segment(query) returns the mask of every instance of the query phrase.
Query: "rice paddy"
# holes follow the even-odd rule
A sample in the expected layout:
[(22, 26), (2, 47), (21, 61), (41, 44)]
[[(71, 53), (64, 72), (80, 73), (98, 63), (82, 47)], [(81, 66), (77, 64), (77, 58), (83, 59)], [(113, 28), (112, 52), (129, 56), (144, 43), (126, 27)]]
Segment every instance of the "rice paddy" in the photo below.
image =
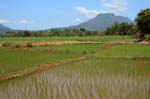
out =
[[(80, 44), (78, 45), (55, 45), (36, 48), (32, 48), (32, 52), (38, 51), (42, 48), (42, 51), (49, 48), (59, 50), (55, 52), (57, 52), (67, 49), (73, 52), (73, 55), (81, 56), (85, 55), (83, 53), (86, 47), (87, 54), (86, 55), (87, 59), (82, 61), (74, 62), (69, 63), (50, 68), (48, 70), (38, 73), (10, 80), (0, 81), (0, 99), (150, 99), (150, 52), (149, 54), (150, 49), (150, 45), (127, 44), (123, 45), (113, 45), (106, 47), (100, 44)], [(52, 53), (50, 49), (50, 53), (54, 54), (54, 52)], [(24, 50), (28, 52), (28, 49)]]
[(144, 60), (140, 61), (127, 59), (126, 60), (122, 59), (98, 59), (92, 58), (94, 59), (90, 59), (83, 61), (77, 62), (58, 67), (52, 68), (44, 72), (20, 79), (13, 80), (11, 81), (7, 81), (7, 85), (6, 83), (2, 83), (0, 87), (0, 96), (3, 99), (57, 99), (149, 99), (150, 97), (150, 66), (149, 68), (150, 61), (148, 60)]
[(78, 44), (76, 45), (57, 45), (43, 46), (27, 48), (18, 48), (4, 47), (0, 47), (0, 75), (16, 72), (22, 70), (26, 68), (33, 67), (37, 66), (38, 65), (46, 63), (53, 62), (64, 59), (77, 58), (85, 55), (88, 54), (96, 52), (96, 50), (100, 49), (102, 46), (99, 44)]

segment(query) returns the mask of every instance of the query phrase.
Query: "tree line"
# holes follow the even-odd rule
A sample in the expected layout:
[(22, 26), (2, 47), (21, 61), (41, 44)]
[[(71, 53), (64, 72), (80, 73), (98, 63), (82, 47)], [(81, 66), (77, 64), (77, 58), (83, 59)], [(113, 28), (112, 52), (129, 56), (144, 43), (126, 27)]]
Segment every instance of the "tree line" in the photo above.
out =
[(55, 36), (62, 37), (77, 36), (96, 36), (111, 35), (133, 35), (135, 34), (137, 30), (136, 25), (130, 23), (126, 23), (125, 22), (121, 23), (116, 23), (109, 27), (104, 31), (91, 31), (84, 28), (76, 29), (72, 29), (68, 28), (64, 29), (54, 29), (39, 31), (28, 31), (28, 30), (13, 32), (7, 32), (2, 36), (7, 37), (51, 37)]
[(97, 35), (98, 31), (90, 31), (83, 28), (77, 29), (71, 29), (67, 28), (65, 29), (52, 29), (48, 30), (36, 31), (28, 31), (28, 30), (13, 32), (7, 32), (2, 36), (7, 37), (51, 37), (55, 36), (62, 37), (77, 36), (91, 36), (98, 35), (98, 33)]

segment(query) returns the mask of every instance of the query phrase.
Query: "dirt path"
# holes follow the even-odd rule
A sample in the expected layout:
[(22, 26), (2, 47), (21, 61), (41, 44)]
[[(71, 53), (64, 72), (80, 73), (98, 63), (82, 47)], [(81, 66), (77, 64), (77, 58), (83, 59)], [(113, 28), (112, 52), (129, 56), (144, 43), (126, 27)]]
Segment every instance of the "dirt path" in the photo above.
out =
[(83, 60), (87, 58), (85, 57), (79, 57), (81, 58), (67, 59), (66, 59), (58, 61), (55, 62), (42, 64), (35, 67), (29, 68), (26, 69), (18, 72), (4, 75), (0, 76), (0, 81), (8, 79), (12, 79), (18, 77), (20, 77), (26, 75), (40, 72), (45, 70), (51, 67), (56, 67), (54, 66), (62, 65), (67, 63)]
[[(142, 41), (144, 42), (139, 42), (125, 41), (110, 41), (106, 42), (94, 41), (42, 41), (36, 42), (22, 41), (15, 41), (11, 42), (7, 42), (7, 43), (9, 46), (13, 45), (11, 46), (16, 45), (20, 45), (24, 46), (28, 44), (29, 43), (30, 43), (34, 46), (40, 46), (53, 45), (57, 45), (72, 44), (97, 44), (95, 43), (104, 44), (150, 44), (150, 42)], [(0, 42), (0, 47), (4, 45), (5, 43), (6, 45), (6, 41), (4, 44), (4, 42)]]

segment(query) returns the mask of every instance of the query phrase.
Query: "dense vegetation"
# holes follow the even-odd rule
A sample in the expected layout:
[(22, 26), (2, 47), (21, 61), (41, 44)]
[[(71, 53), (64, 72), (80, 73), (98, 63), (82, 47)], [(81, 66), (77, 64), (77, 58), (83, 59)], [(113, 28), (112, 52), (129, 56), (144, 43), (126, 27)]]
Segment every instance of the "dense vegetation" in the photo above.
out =
[[(140, 33), (139, 38), (140, 36), (141, 41), (142, 39), (143, 41), (145, 34), (150, 34), (150, 7), (149, 9), (141, 10), (138, 15), (136, 19), (138, 30), (139, 28)], [(150, 36), (149, 39), (150, 41)]]
[(136, 25), (131, 23), (126, 23), (122, 22), (124, 23), (116, 23), (106, 29), (105, 32), (106, 35), (136, 35), (137, 29)]
[(78, 36), (82, 37), (83, 36), (96, 36), (111, 35), (135, 35), (137, 31), (137, 29), (135, 25), (134, 24), (124, 23), (116, 23), (114, 24), (110, 27), (105, 30), (107, 31), (102, 32), (104, 31), (93, 31), (87, 30), (83, 28), (77, 29), (53, 29), (49, 30), (37, 31), (28, 31), (28, 30), (16, 32), (7, 32), (2, 36), (5, 37), (51, 37), (55, 36), (60, 37)]
[(96, 31), (90, 31), (83, 28), (79, 28), (81, 29), (53, 29), (49, 30), (37, 31), (27, 31), (29, 30), (14, 32), (7, 32), (2, 36), (6, 37), (4, 36), (9, 37), (50, 37), (54, 36), (61, 37), (78, 36), (93, 36), (98, 34), (98, 32)]

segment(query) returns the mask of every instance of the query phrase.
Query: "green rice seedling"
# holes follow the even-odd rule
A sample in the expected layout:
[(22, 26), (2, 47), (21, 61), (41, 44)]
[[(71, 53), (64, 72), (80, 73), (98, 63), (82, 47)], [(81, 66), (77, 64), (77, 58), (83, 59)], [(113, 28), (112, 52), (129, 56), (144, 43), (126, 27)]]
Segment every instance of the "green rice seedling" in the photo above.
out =
[(149, 93), (150, 79), (150, 68), (149, 66), (150, 62), (149, 60), (139, 61), (127, 59), (118, 59), (114, 58), (114, 59), (99, 58), (91, 57), (91, 58), (84, 61), (81, 61), (67, 64), (63, 66), (52, 68), (44, 72), (20, 79), (21, 78), (18, 79), (3, 83), (0, 84), (0, 97), (4, 98), (8, 98), (13, 94), (12, 98), (20, 97), (24, 99), (23, 96), (26, 96), (26, 98), (44, 98), (48, 99), (48, 97), (53, 98), (65, 99), (70, 98), (84, 98), (89, 99), (93, 98), (98, 99), (104, 99), (104, 98), (108, 99), (110, 98), (121, 99), (125, 98), (130, 99), (139, 99), (143, 98), (147, 99), (150, 97)]

